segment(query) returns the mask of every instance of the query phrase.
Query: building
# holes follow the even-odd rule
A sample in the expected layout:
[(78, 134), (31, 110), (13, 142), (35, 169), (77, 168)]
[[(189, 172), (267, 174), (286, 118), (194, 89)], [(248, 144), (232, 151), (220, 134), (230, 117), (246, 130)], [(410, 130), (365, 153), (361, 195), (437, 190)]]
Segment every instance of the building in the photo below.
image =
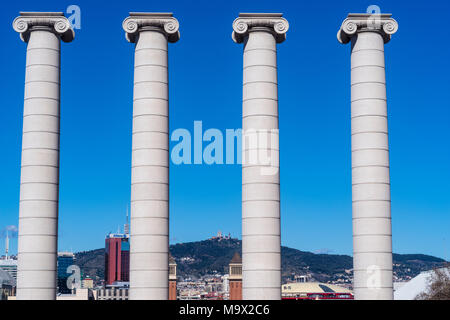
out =
[[(415, 300), (417, 296), (423, 293), (426, 293), (433, 279), (434, 271), (430, 270), (428, 271), (424, 271), (409, 281), (407, 282), (398, 282), (394, 283), (394, 300)], [(450, 269), (442, 268), (438, 270), (442, 272), (447, 272), (448, 276), (450, 276)]]
[[(110, 234), (106, 237), (105, 244), (105, 288), (99, 289), (97, 292), (97, 300), (128, 300), (129, 296), (129, 289), (130, 257), (129, 227), (127, 223), (124, 228), (125, 233)], [(174, 258), (169, 255), (169, 300), (177, 300), (177, 265)]]
[(128, 300), (129, 298), (129, 288), (121, 287), (110, 287), (106, 288), (103, 288), (96, 291), (97, 300)]
[(222, 288), (224, 299), (225, 300), (229, 300), (229, 274), (226, 274), (222, 276)]
[(17, 279), (17, 259), (12, 259), (14, 258), (9, 255), (9, 241), (8, 230), (6, 231), (5, 246), (5, 256), (1, 258), (0, 259), (0, 270), (2, 270), (6, 272), (13, 277), (13, 278), (16, 283)]
[(0, 259), (0, 270), (2, 270), (6, 272), (11, 275), (14, 279), (16, 282), (17, 280), (17, 260), (9, 258), (5, 259)]
[(69, 294), (60, 294), (57, 296), (57, 300), (67, 301), (76, 300), (95, 300), (95, 296), (93, 291), (90, 289), (84, 288), (86, 289), (81, 288), (79, 289), (75, 289), (73, 293)]
[(349, 289), (334, 285), (316, 282), (296, 282), (294, 283), (288, 283), (282, 285), (282, 299), (307, 300), (353, 300), (353, 292)]
[(67, 281), (72, 272), (68, 273), (68, 268), (75, 264), (75, 255), (71, 252), (59, 252), (57, 259), (57, 284), (58, 290), (56, 291), (60, 294), (72, 294), (72, 288), (68, 288)]
[(16, 282), (16, 281), (11, 275), (11, 274), (5, 271), (0, 269), (0, 300), (8, 300), (8, 297), (15, 296)]
[(177, 298), (177, 265), (175, 259), (169, 254), (169, 300), (176, 300)]
[(125, 282), (117, 281), (112, 284), (108, 285), (107, 285), (103, 288), (102, 288), (95, 290), (96, 294), (95, 295), (97, 300), (128, 300), (129, 298), (129, 289), (130, 285), (129, 282)]
[(106, 237), (105, 244), (105, 281), (106, 285), (111, 285), (115, 282), (129, 282), (130, 251), (129, 234), (110, 234)]
[(93, 279), (92, 279), (88, 277), (86, 277), (86, 278), (82, 280), (82, 285), (80, 286), (84, 289), (93, 289), (94, 285), (94, 283)]
[(242, 300), (242, 259), (240, 255), (236, 252), (230, 262), (229, 267), (229, 275), (228, 280), (229, 284), (229, 300)]
[(220, 230), (218, 231), (216, 236), (212, 236), (212, 237), (208, 239), (211, 240), (219, 240), (219, 241), (223, 240), (227, 240), (231, 239), (231, 233), (228, 233), (228, 235), (223, 235), (222, 231)]

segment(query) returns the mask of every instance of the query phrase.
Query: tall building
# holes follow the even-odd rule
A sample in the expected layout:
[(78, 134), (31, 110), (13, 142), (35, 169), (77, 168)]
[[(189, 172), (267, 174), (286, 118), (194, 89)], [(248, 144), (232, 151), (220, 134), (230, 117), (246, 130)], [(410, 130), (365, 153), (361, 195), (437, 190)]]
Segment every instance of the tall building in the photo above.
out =
[(177, 265), (175, 259), (169, 254), (169, 300), (176, 300), (177, 298)]
[(242, 300), (242, 259), (240, 255), (236, 252), (233, 257), (229, 264), (229, 300)]
[(61, 294), (68, 294), (72, 293), (71, 288), (68, 288), (67, 283), (68, 278), (72, 274), (67, 272), (68, 267), (74, 265), (75, 261), (75, 255), (71, 252), (59, 252), (57, 259), (57, 285), (58, 289), (57, 292)]
[(129, 234), (110, 234), (106, 237), (105, 244), (105, 285), (111, 285), (115, 282), (129, 282), (129, 268), (130, 254)]
[(222, 289), (223, 295), (225, 299), (225, 300), (229, 300), (229, 274), (226, 274), (221, 277), (222, 279)]

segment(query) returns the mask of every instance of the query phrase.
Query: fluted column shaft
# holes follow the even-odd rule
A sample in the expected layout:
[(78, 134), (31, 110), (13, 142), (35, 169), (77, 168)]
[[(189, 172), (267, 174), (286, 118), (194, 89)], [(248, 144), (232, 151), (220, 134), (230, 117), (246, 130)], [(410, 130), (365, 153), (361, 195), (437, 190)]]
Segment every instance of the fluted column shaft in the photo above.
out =
[(390, 14), (376, 15), (360, 14), (350, 14), (348, 18), (344, 21), (338, 34), (338, 38), (341, 43), (347, 43), (351, 41), (351, 127), (353, 226), (353, 267), (354, 271), (353, 288), (356, 300), (393, 300), (393, 274), (392, 251), (391, 211), (389, 152), (384, 45), (397, 30), (398, 26), (396, 20), (392, 19)]
[(134, 89), (133, 112), (132, 153), (131, 210), (130, 241), (130, 300), (167, 300), (169, 296), (169, 137), (168, 72), (168, 42), (175, 42), (179, 40), (178, 21), (169, 13), (130, 13), (130, 17), (126, 18), (123, 24), (127, 40), (135, 44)]
[(265, 166), (259, 160), (257, 164), (250, 162), (251, 152), (257, 152), (258, 156), (264, 155), (279, 159), (277, 72), (276, 51), (276, 41), (271, 31), (267, 27), (250, 31), (244, 49), (243, 78), (243, 119), (242, 124), (244, 133), (255, 131), (260, 139), (267, 133), (269, 143), (252, 146), (250, 142), (244, 143), (244, 158), (249, 161), (242, 166), (242, 224), (243, 296), (244, 300), (257, 299), (280, 299), (281, 290), (280, 195), (279, 169), (272, 174), (264, 175)]
[(169, 164), (168, 107), (167, 39), (164, 34), (156, 30), (140, 31), (136, 45), (135, 54), (133, 119), (132, 154), (131, 224), (130, 247), (130, 299), (168, 299), (168, 289), (169, 203)]

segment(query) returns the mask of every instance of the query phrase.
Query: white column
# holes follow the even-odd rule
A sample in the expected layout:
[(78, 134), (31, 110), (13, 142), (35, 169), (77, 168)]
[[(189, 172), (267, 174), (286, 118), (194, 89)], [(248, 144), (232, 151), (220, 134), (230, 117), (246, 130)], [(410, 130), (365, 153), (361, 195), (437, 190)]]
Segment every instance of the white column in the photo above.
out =
[(285, 41), (288, 24), (281, 14), (241, 14), (233, 23), (233, 38), (235, 42), (244, 44), (243, 81), (243, 152), (242, 175), (242, 230), (243, 300), (281, 300), (281, 252), (280, 229), (280, 190), (278, 112), (278, 97), (276, 44)]
[(169, 295), (168, 287), (169, 265), (169, 117), (168, 94), (168, 42), (175, 42), (179, 40), (178, 21), (170, 14), (130, 13), (130, 17), (126, 18), (123, 24), (127, 39), (131, 42), (136, 44), (135, 51), (133, 117), (132, 150), (131, 214), (130, 235), (130, 300), (167, 300)]
[(351, 123), (352, 145), (352, 185), (353, 215), (354, 279), (353, 283), (355, 299), (362, 300), (393, 300), (391, 213), (388, 130), (387, 119), (387, 106), (385, 72), (384, 44), (390, 40), (390, 35), (396, 32), (398, 25), (389, 15), (362, 15), (350, 15), (344, 22), (338, 36), (342, 44), (351, 41)]
[(60, 13), (22, 13), (19, 17), (14, 20), (13, 26), (15, 30), (20, 33), (23, 41), (27, 42), (27, 48), (23, 129), (21, 175), (19, 217), (18, 262), (17, 293), (17, 299), (24, 300), (36, 299), (41, 300), (56, 300), (56, 277), (58, 214), (59, 166), (60, 101), (60, 40), (68, 42), (73, 40), (74, 34), (67, 19)]

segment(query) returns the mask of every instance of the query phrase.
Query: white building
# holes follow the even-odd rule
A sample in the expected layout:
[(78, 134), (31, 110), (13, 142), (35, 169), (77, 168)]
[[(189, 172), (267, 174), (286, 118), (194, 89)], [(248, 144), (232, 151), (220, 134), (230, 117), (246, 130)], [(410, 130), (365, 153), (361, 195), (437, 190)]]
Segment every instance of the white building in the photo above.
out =
[[(394, 300), (415, 300), (418, 295), (425, 292), (431, 282), (434, 271), (432, 270), (422, 272), (414, 278), (407, 282), (400, 282), (394, 283)], [(442, 268), (441, 271), (445, 271), (445, 268)], [(446, 272), (450, 273), (448, 268)]]

